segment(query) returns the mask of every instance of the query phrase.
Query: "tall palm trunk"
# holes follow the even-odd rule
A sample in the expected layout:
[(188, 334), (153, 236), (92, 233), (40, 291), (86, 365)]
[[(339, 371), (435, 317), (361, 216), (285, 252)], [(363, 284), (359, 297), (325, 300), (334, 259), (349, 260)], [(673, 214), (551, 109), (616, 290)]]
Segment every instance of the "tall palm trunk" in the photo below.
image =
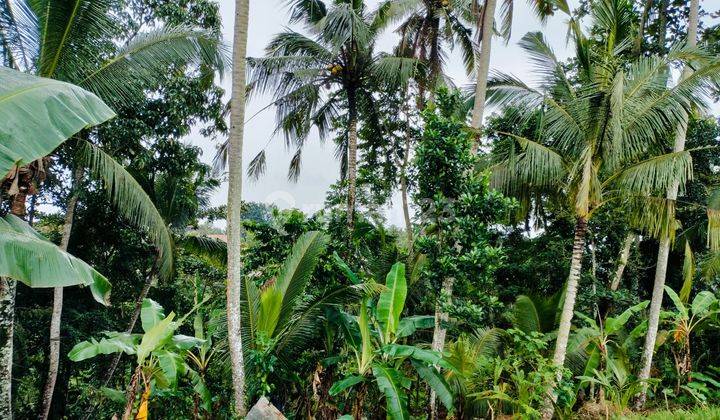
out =
[[(40, 415), (40, 419), (47, 419), (50, 411), (59, 367), (60, 348), (61, 340), (61, 323), (63, 304), (63, 287), (55, 287), (53, 295), (53, 306), (51, 318), (49, 338), (50, 342), (50, 346), (48, 358), (49, 362), (48, 374), (45, 386), (43, 391)], [(82, 178), (83, 172), (82, 168), (78, 166), (75, 170), (73, 176), (73, 183), (71, 187), (71, 195), (68, 202), (65, 216), (60, 246), (63, 251), (67, 251), (73, 225), (74, 218), (74, 214), (78, 200), (79, 192), (79, 184)]]
[[(588, 228), (586, 217), (578, 217), (576, 222), (569, 276), (567, 280), (565, 295), (556, 341), (553, 362), (555, 366), (559, 369), (563, 367), (567, 352), (567, 348), (574, 310), (579, 280), (580, 278), (585, 245)], [(553, 403), (556, 399), (555, 395), (549, 394), (542, 412), (542, 418), (548, 420), (552, 418), (554, 411)], [(558, 370), (555, 383), (559, 383), (562, 379), (562, 371)]]
[[(443, 310), (441, 303), (451, 304), (454, 282), (454, 278), (447, 278), (443, 281), (442, 290), (442, 297), (448, 296), (449, 302), (440, 302), (436, 305), (432, 346), (432, 350), (439, 352), (443, 352), (447, 330), (443, 324), (447, 323), (449, 316), (447, 312)], [(430, 416), (432, 420), (438, 419), (437, 402), (437, 397), (435, 392), (432, 388), (430, 391)]]
[[(13, 350), (14, 320), (15, 299), (17, 284), (14, 279), (0, 277), (0, 418), (5, 419), (12, 420), (13, 416), (12, 409), (12, 372)], [(27, 195), (23, 190), (13, 196), (11, 206), (11, 213), (16, 216), (21, 218), (25, 216), (25, 208)]]
[(410, 162), (410, 153), (412, 136), (411, 134), (409, 105), (406, 98), (404, 102), (406, 118), (406, 127), (404, 151), (404, 159), (401, 165), (401, 171), (400, 188), (402, 200), (403, 212), (407, 240), (408, 244), (407, 245), (410, 259), (413, 254), (413, 244), (414, 240), (413, 235), (413, 229), (409, 211), (408, 188), (408, 166)]
[[(642, 368), (638, 376), (644, 385), (650, 376), (657, 333), (667, 271), (667, 266), (671, 243), (670, 238), (661, 238), (659, 248), (654, 283), (648, 319), (648, 329), (642, 355)], [(688, 27), (687, 44), (694, 47), (697, 42), (698, 19), (699, 9), (699, 0), (691, 0)], [(674, 152), (684, 151), (689, 116), (684, 114), (681, 122), (678, 126), (674, 146)], [(666, 197), (672, 203), (676, 202), (679, 187), (679, 183), (675, 181), (668, 190)], [(647, 387), (645, 384), (636, 405), (641, 408), (644, 404), (647, 396)], [(681, 77), (682, 81), (692, 75), (693, 71), (691, 67), (686, 65), (683, 70)]]
[(5, 419), (12, 419), (12, 400), (11, 398), (12, 378), (13, 342), (14, 324), (14, 307), (16, 288), (16, 284), (15, 280), (4, 277), (0, 279), (0, 418)]
[[(584, 252), (585, 242), (588, 225), (585, 217), (579, 217), (576, 221), (570, 270), (567, 282), (565, 296), (559, 324), (553, 361), (556, 366), (561, 367), (564, 365), (571, 326), (571, 322), (573, 317), (578, 285), (580, 277)], [(561, 379), (561, 375), (557, 377), (558, 381)]]
[(352, 233), (354, 230), (354, 217), (356, 197), (357, 160), (357, 142), (358, 138), (357, 127), (357, 114), (355, 93), (351, 90), (348, 94), (349, 110), (348, 133), (347, 177), (348, 181), (347, 214), (347, 226), (349, 238), (352, 238)]
[(644, 6), (643, 10), (638, 27), (638, 34), (635, 40), (634, 46), (632, 51), (634, 55), (640, 55), (641, 51), (642, 43), (644, 36), (644, 31), (649, 15), (651, 8), (652, 8), (653, 0), (646, 0)]
[(478, 30), (481, 30), (481, 46), (479, 56), (477, 57), (476, 84), (474, 103), (471, 122), (471, 127), (477, 131), (476, 138), (473, 144), (473, 152), (476, 153), (479, 147), (480, 128), (482, 123), (486, 98), (486, 92), (492, 41), (494, 17), (496, 6), (496, 0), (486, 0), (483, 8), (482, 17), (480, 21)]
[(619, 255), (618, 265), (614, 276), (612, 282), (611, 280), (610, 289), (612, 291), (616, 291), (619, 287), (623, 274), (628, 262), (630, 253), (633, 245), (638, 238), (634, 233), (629, 233), (624, 240), (622, 248)]
[(241, 244), (243, 238), (242, 219), (242, 190), (243, 172), (242, 161), (246, 90), (246, 59), (249, 5), (249, 0), (235, 0), (235, 26), (233, 54), (232, 90), (231, 105), (228, 166), (229, 178), (227, 230), (228, 234), (227, 291), (227, 313), (228, 335), (236, 413), (242, 418), (246, 414), (245, 391), (245, 375), (241, 329), (240, 286), (242, 279)]

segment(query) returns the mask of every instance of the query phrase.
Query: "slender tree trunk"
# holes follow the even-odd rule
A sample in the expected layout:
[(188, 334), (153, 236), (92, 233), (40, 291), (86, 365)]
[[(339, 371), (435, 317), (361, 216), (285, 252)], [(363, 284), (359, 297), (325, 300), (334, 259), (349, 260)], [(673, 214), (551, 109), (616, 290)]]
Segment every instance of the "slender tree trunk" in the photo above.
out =
[[(671, 243), (670, 238), (662, 238), (659, 247), (654, 283), (648, 319), (648, 329), (642, 355), (642, 367), (638, 377), (643, 383), (643, 389), (636, 403), (636, 407), (641, 408), (647, 399), (647, 380), (650, 376), (662, 302), (667, 271), (667, 266)], [(691, 0), (688, 27), (687, 44), (694, 47), (697, 42), (697, 36), (699, 5), (699, 0)], [(678, 126), (674, 146), (674, 152), (684, 151), (689, 116), (685, 113), (681, 122)], [(667, 199), (674, 204), (677, 198), (679, 182), (675, 181), (667, 191)], [(690, 66), (685, 66), (680, 79), (684, 80), (692, 75), (693, 71)]]
[(477, 58), (476, 71), (476, 85), (474, 103), (471, 122), (471, 127), (477, 131), (475, 140), (473, 144), (473, 153), (476, 153), (479, 147), (480, 135), (480, 130), (482, 123), (486, 97), (486, 92), (492, 41), (494, 18), (496, 4), (496, 0), (486, 0), (483, 9), (482, 18), (479, 22), (478, 30), (480, 30), (482, 35), (480, 52)]
[(0, 418), (5, 419), (12, 419), (12, 372), (13, 350), (14, 316), (14, 307), (16, 288), (16, 284), (15, 280), (4, 277), (0, 279)]
[[(441, 299), (443, 297), (447, 297), (448, 302), (439, 302), (436, 304), (434, 329), (433, 333), (432, 350), (442, 352), (444, 348), (445, 341), (447, 330), (443, 324), (448, 322), (449, 316), (447, 312), (443, 310), (443, 303), (451, 304), (452, 300), (452, 296), (454, 283), (454, 278), (446, 278), (443, 282)], [(435, 391), (431, 389), (430, 392), (430, 416), (432, 420), (438, 419), (437, 397)]]
[(401, 168), (401, 183), (400, 187), (402, 200), (403, 211), (406, 233), (408, 244), (408, 251), (411, 257), (413, 253), (413, 229), (409, 211), (408, 188), (408, 180), (407, 169), (409, 164), (412, 135), (411, 134), (409, 108), (405, 99), (406, 127), (404, 153), (404, 159)]
[(352, 108), (356, 107), (352, 98), (349, 102), (351, 107), (349, 120), (348, 133), (348, 157), (347, 172), (348, 186), (347, 209), (347, 226), (349, 238), (354, 230), (354, 217), (356, 197), (357, 160), (357, 114)]
[[(553, 360), (556, 366), (562, 367), (564, 364), (571, 325), (574, 312), (574, 308), (577, 292), (578, 284), (580, 277), (585, 244), (585, 239), (587, 231), (587, 220), (583, 217), (579, 217), (576, 223), (570, 270), (567, 282), (565, 297), (561, 315)], [(562, 377), (558, 376), (558, 382)]]
[(638, 32), (633, 48), (633, 55), (639, 56), (641, 53), (642, 42), (644, 37), (644, 31), (649, 15), (651, 8), (652, 8), (653, 0), (646, 0), (642, 14), (640, 20), (638, 28)]
[[(588, 229), (586, 217), (579, 217), (576, 222), (569, 276), (567, 280), (566, 291), (557, 335), (553, 361), (554, 365), (559, 369), (563, 367), (567, 351), (567, 346), (569, 338), (577, 292), (581, 271), (587, 232)], [(551, 401), (547, 401), (543, 410), (543, 419), (550, 419), (553, 415), (553, 407), (552, 402), (556, 400), (556, 395), (550, 395)], [(556, 380), (558, 384), (562, 379), (562, 371), (558, 370)]]
[[(39, 418), (44, 419), (48, 418), (52, 402), (59, 366), (61, 338), (61, 323), (63, 304), (63, 287), (55, 287), (53, 297), (53, 306), (51, 318), (49, 337), (50, 337), (49, 362), (48, 375), (42, 396), (41, 409)], [(83, 171), (81, 167), (75, 169), (73, 176), (73, 183), (71, 187), (72, 192), (68, 202), (65, 216), (60, 246), (63, 251), (67, 251), (73, 225), (75, 209), (78, 201), (78, 187), (83, 175)]]
[(126, 404), (122, 420), (129, 420), (132, 415), (135, 399), (141, 376), (142, 368), (139, 364), (136, 368), (126, 392)]
[[(13, 351), (14, 320), (15, 300), (17, 284), (14, 279), (1, 277), (0, 280), (0, 418), (5, 419), (12, 420), (13, 416), (12, 407), (12, 373)], [(25, 208), (27, 193), (19, 192), (13, 196), (10, 208), (13, 215), (21, 218), (25, 216)]]
[(618, 263), (615, 274), (612, 281), (611, 280), (610, 289), (612, 291), (617, 291), (619, 287), (623, 274), (628, 262), (630, 253), (633, 245), (637, 240), (638, 236), (632, 233), (629, 233), (624, 240), (622, 249), (619, 256)]
[(242, 279), (241, 244), (243, 239), (242, 216), (242, 191), (243, 171), (242, 160), (246, 91), (246, 60), (249, 6), (249, 0), (235, 0), (235, 27), (233, 51), (233, 61), (228, 170), (229, 174), (229, 185), (227, 211), (228, 215), (227, 225), (228, 241), (227, 317), (228, 335), (236, 414), (243, 418), (246, 413), (245, 388), (245, 375), (241, 329), (240, 286)]

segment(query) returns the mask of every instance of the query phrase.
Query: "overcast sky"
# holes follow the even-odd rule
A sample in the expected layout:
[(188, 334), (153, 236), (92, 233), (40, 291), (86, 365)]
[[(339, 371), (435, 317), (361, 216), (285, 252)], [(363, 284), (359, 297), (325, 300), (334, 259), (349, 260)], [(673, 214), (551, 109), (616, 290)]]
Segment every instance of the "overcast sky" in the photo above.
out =
[[(276, 121), (273, 108), (262, 112), (246, 125), (243, 157), (245, 169), (250, 160), (270, 141), (267, 151), (267, 173), (257, 182), (246, 180), (243, 186), (243, 200), (272, 203), (282, 208), (295, 207), (310, 213), (322, 208), (327, 188), (339, 178), (339, 165), (334, 156), (334, 143), (321, 144), (316, 135), (311, 136), (304, 149), (301, 174), (297, 183), (287, 182), (287, 168), (292, 152), (285, 149), (281, 136), (270, 139)], [(567, 58), (570, 51), (565, 44), (567, 16), (558, 14), (550, 19), (545, 26), (541, 26), (528, 7), (527, 2), (516, 0), (512, 37), (507, 45), (495, 37), (493, 44), (490, 68), (513, 74), (531, 83), (534, 79), (530, 62), (517, 45), (520, 38), (527, 32), (542, 30), (560, 59)], [(288, 21), (288, 11), (283, 0), (250, 0), (248, 56), (262, 56), (264, 48), (274, 34), (284, 29)], [(231, 43), (234, 17), (234, 0), (220, 0), (225, 42)], [(459, 57), (459, 52), (453, 52), (449, 60), (446, 70), (457, 85), (461, 86), (469, 82)], [(194, 133), (187, 141), (203, 148), (205, 161), (209, 162), (214, 154), (216, 144)], [(387, 210), (388, 222), (398, 225), (402, 225), (402, 215), (398, 197), (394, 197), (395, 205)], [(254, 98), (248, 105), (247, 114), (248, 118), (270, 103), (270, 98)], [(391, 32), (381, 39), (379, 49), (389, 51), (396, 42), (396, 38)], [(227, 196), (227, 184), (214, 197), (214, 205), (225, 204)], [(221, 82), (228, 95), (230, 94), (230, 77)], [(379, 1), (369, 0), (368, 4), (373, 8)]]

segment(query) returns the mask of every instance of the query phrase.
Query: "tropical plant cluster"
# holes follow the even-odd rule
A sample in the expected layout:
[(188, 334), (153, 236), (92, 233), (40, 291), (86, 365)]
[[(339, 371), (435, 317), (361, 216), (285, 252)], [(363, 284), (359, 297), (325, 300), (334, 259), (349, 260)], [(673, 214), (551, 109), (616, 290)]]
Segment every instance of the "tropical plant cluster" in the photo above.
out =
[[(517, 35), (513, 0), (290, 0), (276, 6), (288, 13), (288, 23), (256, 58), (247, 56), (251, 1), (237, 0), (234, 40), (222, 40), (220, 6), (213, 0), (6, 0), (0, 8), (0, 418), (156, 418), (199, 419), (242, 418), (264, 397), (288, 418), (350, 419), (603, 418), (715, 418), (720, 404), (720, 200), (720, 26), (711, 1), (581, 0), (532, 0), (528, 4), (544, 30)], [(245, 122), (255, 118), (274, 120), (271, 141), (281, 139), (292, 153), (287, 178), (301, 184), (308, 143), (319, 139), (335, 145), (341, 173), (327, 191), (324, 208), (312, 214), (243, 200), (242, 183), (279, 175), (266, 146), (243, 136)], [(527, 81), (493, 65), (492, 44), (517, 40), (537, 79)], [(558, 58), (548, 40), (549, 31), (567, 32), (568, 59)], [(185, 139), (192, 133), (218, 146), (212, 162)], [(448, 73), (456, 55), (472, 85), (458, 87)], [(246, 101), (269, 100), (260, 114), (245, 117)], [(230, 184), (227, 205), (212, 205), (223, 182)], [(382, 215), (390, 205), (402, 210), (403, 219), (393, 224)], [(243, 143), (260, 152), (243, 166)], [(231, 80), (231, 92), (220, 87), (223, 79)], [(397, 43), (383, 51), (388, 37)]]

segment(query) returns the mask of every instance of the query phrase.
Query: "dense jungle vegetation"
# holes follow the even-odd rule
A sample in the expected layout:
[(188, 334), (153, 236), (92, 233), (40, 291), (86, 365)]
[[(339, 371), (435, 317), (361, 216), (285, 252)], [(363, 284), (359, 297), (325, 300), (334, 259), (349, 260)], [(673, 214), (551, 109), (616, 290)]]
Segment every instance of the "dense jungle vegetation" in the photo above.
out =
[[(288, 18), (259, 57), (247, 56), (248, 28), (256, 2), (235, 0), (234, 39), (222, 39), (221, 5), (212, 0), (2, 0), (0, 10), (0, 418), (83, 419), (190, 419), (271, 418), (252, 407), (266, 399), (288, 418), (344, 419), (605, 418), (720, 418), (720, 115), (720, 9), (714, 0), (532, 0), (520, 6), (511, 0), (284, 0), (273, 6)], [(282, 176), (301, 183), (305, 145), (318, 139), (336, 147), (340, 170), (321, 210), (312, 214), (244, 200), (242, 184)], [(530, 7), (539, 23), (560, 15), (563, 21), (522, 35), (519, 46), (534, 69), (533, 81), (515, 76), (512, 69), (494, 66), (491, 48), (524, 31), (512, 8)], [(269, 164), (265, 150), (243, 162), (243, 146), (259, 141), (244, 135), (244, 122), (256, 117), (274, 120), (273, 141), (284, 141), (292, 156), (287, 172)], [(472, 85), (456, 86), (447, 71), (453, 56), (462, 62)], [(566, 33), (570, 59), (559, 59), (546, 38), (551, 33)], [(213, 163), (185, 139), (194, 132), (217, 148)], [(246, 102), (271, 97), (267, 113), (245, 115)], [(382, 215), (389, 206), (402, 207), (403, 220), (396, 226)], [(228, 183), (228, 205), (213, 206), (213, 198)], [(388, 37), (396, 42), (392, 49), (379, 48)]]

